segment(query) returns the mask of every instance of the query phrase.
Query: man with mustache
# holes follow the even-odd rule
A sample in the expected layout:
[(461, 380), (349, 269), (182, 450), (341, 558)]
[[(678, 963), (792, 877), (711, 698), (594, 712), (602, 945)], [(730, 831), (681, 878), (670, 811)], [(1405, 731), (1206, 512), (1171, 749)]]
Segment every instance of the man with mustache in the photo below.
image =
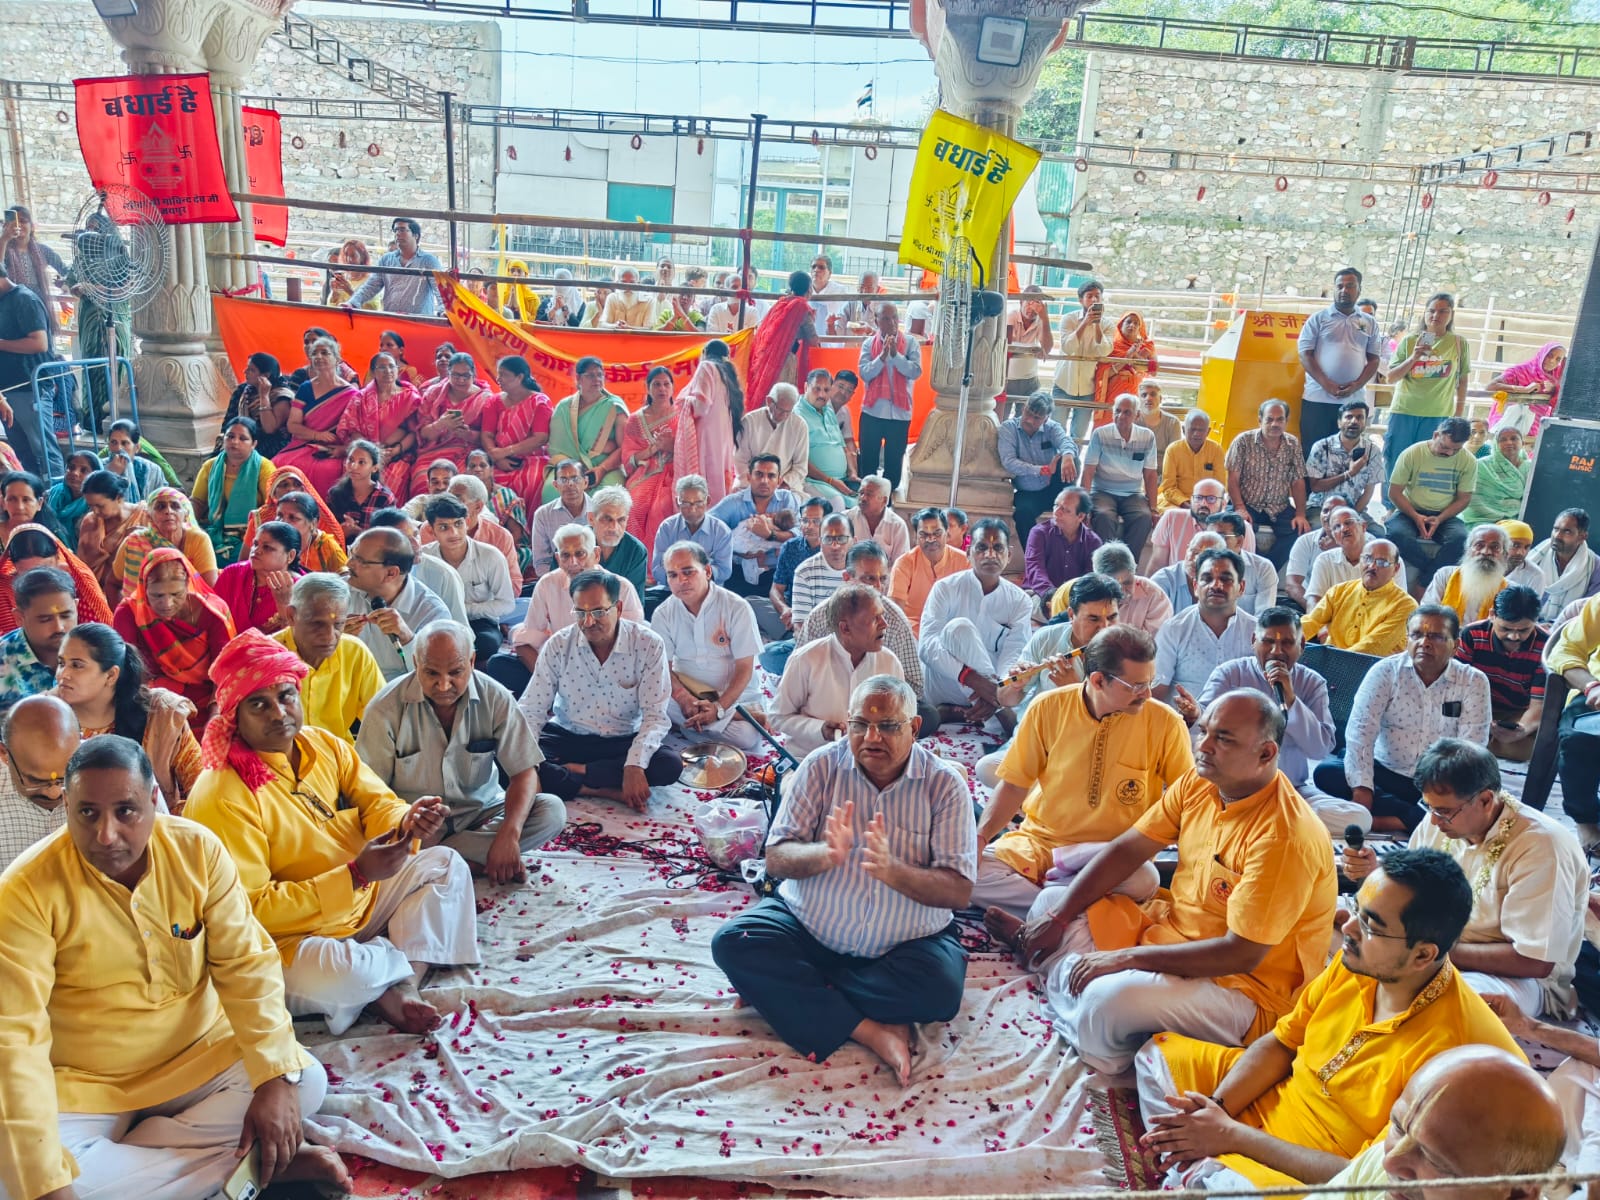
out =
[[(1333, 584), (1315, 603), (1302, 622), (1305, 639), (1340, 648), (1384, 657), (1399, 652), (1406, 644), (1406, 625), (1417, 605), (1411, 594), (1402, 588), (1396, 576), (1405, 569), (1394, 543), (1384, 540), (1367, 540), (1364, 536), (1355, 578)], [(1347, 569), (1342, 549), (1338, 546), (1324, 555), (1339, 554), (1334, 570), (1341, 574)], [(1337, 577), (1331, 570), (1323, 577)], [(1346, 533), (1347, 544), (1354, 536)]]
[(1466, 556), (1459, 565), (1442, 567), (1435, 573), (1424, 594), (1422, 603), (1442, 604), (1455, 610), (1465, 625), (1487, 619), (1492, 611), (1496, 595), (1507, 586), (1510, 540), (1505, 530), (1494, 524), (1474, 526), (1469, 535)]
[[(1334, 544), (1315, 556), (1305, 583), (1305, 606), (1308, 612), (1337, 584), (1361, 579), (1364, 573), (1363, 562), (1369, 538), (1367, 523), (1362, 514), (1346, 506), (1335, 511), (1328, 521), (1328, 530)], [(1406, 584), (1405, 568), (1396, 551), (1397, 568), (1392, 576), (1403, 590)]]
[(1226, 549), (1203, 552), (1197, 564), (1197, 604), (1174, 617), (1157, 634), (1156, 698), (1169, 703), (1191, 724), (1201, 713), (1195, 698), (1217, 665), (1249, 653), (1254, 640), (1255, 618), (1239, 610), (1238, 603), (1243, 588), (1244, 562), (1236, 552)]

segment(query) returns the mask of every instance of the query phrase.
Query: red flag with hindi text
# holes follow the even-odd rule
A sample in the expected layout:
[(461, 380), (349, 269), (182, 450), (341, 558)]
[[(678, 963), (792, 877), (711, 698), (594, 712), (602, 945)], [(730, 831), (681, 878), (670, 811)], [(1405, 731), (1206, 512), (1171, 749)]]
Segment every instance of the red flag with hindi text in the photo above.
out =
[[(274, 110), (243, 105), (242, 117), (249, 191), (255, 195), (285, 196), (282, 168), (281, 143), (281, 116)], [(288, 212), (286, 207), (253, 203), (252, 208), (255, 240), (283, 247), (287, 240)]]
[(221, 154), (207, 73), (90, 78), (75, 81), (77, 135), (92, 185), (98, 188), (120, 185), (131, 187), (154, 202), (167, 224), (228, 223), (240, 220), (231, 198)]

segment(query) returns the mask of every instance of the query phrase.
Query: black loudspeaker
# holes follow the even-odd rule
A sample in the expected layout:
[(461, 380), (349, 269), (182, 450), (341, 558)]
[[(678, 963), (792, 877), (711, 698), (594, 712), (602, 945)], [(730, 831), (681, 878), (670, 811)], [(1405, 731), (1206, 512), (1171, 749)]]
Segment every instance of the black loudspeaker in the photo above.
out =
[[(1557, 411), (1559, 417), (1569, 419), (1600, 420), (1600, 241), (1597, 242), (1580, 305), (1572, 342), (1569, 351)], [(1598, 515), (1590, 508), (1591, 516)]]
[[(1577, 421), (1557, 418), (1541, 422), (1536, 444), (1534, 468), (1522, 511), (1522, 519), (1532, 528), (1536, 543), (1548, 538), (1557, 514), (1570, 507), (1583, 508), (1592, 519), (1589, 541), (1591, 548), (1600, 552), (1600, 421)], [(1600, 346), (1596, 346), (1596, 356), (1600, 358)], [(1600, 328), (1594, 334), (1600, 339)]]

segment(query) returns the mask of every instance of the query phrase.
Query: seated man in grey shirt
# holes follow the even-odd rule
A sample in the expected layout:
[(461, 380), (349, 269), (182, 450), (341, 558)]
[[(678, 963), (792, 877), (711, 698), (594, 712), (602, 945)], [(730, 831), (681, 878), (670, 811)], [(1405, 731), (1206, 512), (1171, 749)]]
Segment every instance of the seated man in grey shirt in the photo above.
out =
[[(414, 640), (416, 669), (385, 686), (368, 705), (356, 744), (359, 757), (402, 799), (413, 801), (425, 795), (442, 796), (451, 810), (440, 839), (497, 884), (525, 881), (522, 854), (538, 850), (565, 826), (565, 806), (557, 796), (538, 792), (538, 766), (544, 761), (536, 735), (508, 689), (472, 669), (473, 636), (469, 627), (441, 619), (423, 627)], [(502, 771), (510, 783), (501, 787)]]

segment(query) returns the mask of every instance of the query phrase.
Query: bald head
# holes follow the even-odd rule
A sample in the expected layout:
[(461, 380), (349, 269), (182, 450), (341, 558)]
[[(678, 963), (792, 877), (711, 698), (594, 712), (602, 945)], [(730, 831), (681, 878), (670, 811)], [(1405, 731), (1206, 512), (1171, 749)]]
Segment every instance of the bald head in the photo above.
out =
[(1562, 1110), (1550, 1088), (1532, 1068), (1502, 1049), (1481, 1044), (1458, 1047), (1435, 1056), (1414, 1073), (1393, 1108), (1384, 1161), (1385, 1170), (1393, 1180), (1414, 1185), (1390, 1194), (1410, 1200), (1535, 1200), (1540, 1190), (1535, 1186), (1431, 1191), (1425, 1186), (1429, 1180), (1508, 1174), (1541, 1174), (1557, 1166), (1565, 1146), (1566, 1133)]
[(36, 695), (19, 700), (0, 723), (0, 737), (12, 784), (24, 798), (43, 808), (54, 809), (62, 803), (67, 764), (82, 741), (79, 722), (72, 709), (56, 696)]

